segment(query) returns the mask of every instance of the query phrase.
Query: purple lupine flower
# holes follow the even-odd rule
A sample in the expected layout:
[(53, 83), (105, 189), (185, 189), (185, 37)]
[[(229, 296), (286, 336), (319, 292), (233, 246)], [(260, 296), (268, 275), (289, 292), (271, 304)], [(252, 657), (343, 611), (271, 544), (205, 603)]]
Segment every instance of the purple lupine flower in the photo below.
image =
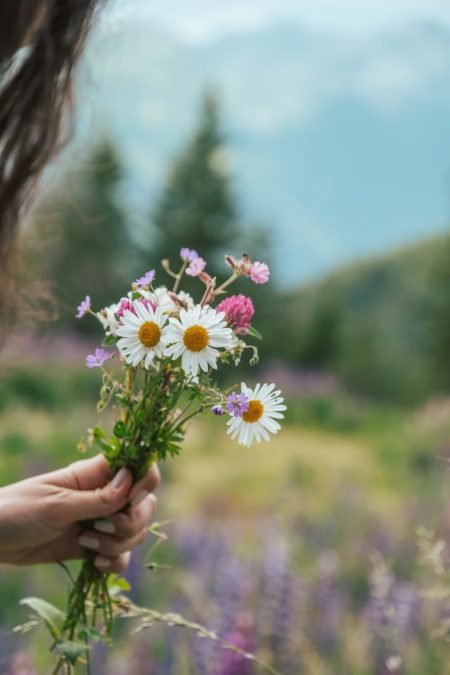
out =
[(307, 603), (307, 586), (294, 575), (290, 565), (288, 550), (288, 543), (285, 537), (280, 535), (267, 523), (268, 537), (263, 560), (262, 573), (260, 581), (260, 598), (257, 613), (260, 633), (266, 643), (270, 644), (273, 655), (273, 664), (283, 672), (297, 672), (291, 669), (294, 663), (299, 667), (301, 657), (296, 635), (304, 631), (308, 620), (304, 613)]
[(248, 410), (249, 406), (249, 402), (248, 397), (244, 394), (234, 392), (228, 396), (227, 401), (226, 409), (232, 416), (237, 417), (241, 417)]
[(202, 257), (197, 257), (192, 260), (186, 270), (186, 274), (193, 277), (199, 276), (202, 273), (206, 266), (206, 262)]
[(77, 308), (77, 312), (75, 316), (78, 319), (82, 318), (90, 309), (91, 305), (91, 300), (89, 295), (87, 295)]
[(186, 247), (182, 247), (180, 251), (180, 255), (181, 259), (185, 262), (192, 262), (196, 259), (199, 258), (199, 254), (194, 249), (190, 249)]
[(7, 670), (8, 675), (37, 675), (37, 674), (33, 667), (29, 658), (26, 653), (20, 651), (12, 654), (9, 665), (8, 672)]
[(156, 271), (153, 269), (147, 272), (141, 277), (137, 279), (134, 283), (139, 287), (148, 286), (146, 285), (151, 285), (155, 277)]
[(213, 414), (217, 416), (221, 416), (225, 414), (225, 412), (222, 406), (223, 405), (217, 404), (213, 406), (212, 406), (211, 410)]
[(88, 355), (86, 358), (86, 366), (89, 368), (100, 367), (110, 358), (111, 354), (102, 348), (97, 348), (94, 355)]
[[(220, 662), (218, 671), (218, 675), (252, 675), (254, 670), (252, 661), (244, 654), (231, 651), (225, 651), (221, 653)], [(238, 626), (225, 636), (226, 641), (232, 644), (246, 653), (252, 652), (255, 645), (249, 634), (249, 628), (246, 626), (240, 627), (237, 620)]]

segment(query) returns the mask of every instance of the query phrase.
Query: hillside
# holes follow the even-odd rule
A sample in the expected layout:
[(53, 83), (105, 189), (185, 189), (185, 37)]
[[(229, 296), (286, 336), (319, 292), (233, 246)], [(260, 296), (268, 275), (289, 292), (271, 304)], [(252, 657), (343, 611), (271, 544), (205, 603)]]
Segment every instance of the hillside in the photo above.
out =
[[(443, 389), (447, 390), (448, 362), (445, 358), (448, 348), (450, 316), (450, 235), (443, 235), (394, 252), (384, 257), (380, 257), (343, 268), (321, 280), (290, 293), (284, 297), (284, 318), (289, 329), (285, 343), (285, 353), (289, 361), (301, 367), (334, 371), (351, 387), (363, 393), (398, 399), (405, 402), (415, 402)], [(273, 353), (279, 352), (279, 345), (272, 344), (266, 347)]]

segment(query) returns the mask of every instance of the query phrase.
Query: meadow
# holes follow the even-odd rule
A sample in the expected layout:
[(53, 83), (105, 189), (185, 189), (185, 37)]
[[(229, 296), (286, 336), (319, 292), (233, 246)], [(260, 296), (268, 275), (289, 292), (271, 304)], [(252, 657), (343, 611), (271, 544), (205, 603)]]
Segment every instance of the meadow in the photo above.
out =
[[(411, 410), (357, 398), (324, 378), (293, 378), (287, 370), (285, 388), (290, 402), (284, 430), (269, 443), (244, 448), (228, 440), (223, 420), (204, 417), (191, 427), (182, 456), (162, 466), (163, 483), (159, 490), (158, 521), (170, 521), (163, 527), (169, 539), (149, 554), (152, 536), (142, 545), (127, 573), (133, 601), (161, 612), (176, 612), (215, 631), (244, 650), (250, 651), (284, 675), (386, 675), (391, 672), (413, 675), (446, 675), (450, 673), (448, 640), (449, 571), (436, 575), (436, 555), (448, 565), (448, 547), (441, 552), (421, 528), (434, 531), (436, 539), (449, 540), (448, 488), (450, 477), (450, 401), (439, 399)], [(6, 368), (0, 389), (0, 472), (2, 484), (62, 465), (77, 458), (76, 446), (85, 428), (95, 423), (96, 376), (92, 373), (52, 362), (44, 367)], [(130, 638), (130, 626), (119, 626), (112, 651), (96, 645), (92, 653), (94, 675), (117, 675), (130, 672), (154, 675), (257, 675), (254, 663), (184, 629), (159, 625)], [(63, 571), (55, 566), (15, 569), (3, 566), (0, 571), (2, 601), (0, 607), (0, 672), (10, 675), (52, 672), (46, 635), (39, 629), (23, 637), (11, 632), (14, 626), (27, 620), (27, 611), (18, 604), (21, 597), (39, 595), (61, 606), (67, 582)]]

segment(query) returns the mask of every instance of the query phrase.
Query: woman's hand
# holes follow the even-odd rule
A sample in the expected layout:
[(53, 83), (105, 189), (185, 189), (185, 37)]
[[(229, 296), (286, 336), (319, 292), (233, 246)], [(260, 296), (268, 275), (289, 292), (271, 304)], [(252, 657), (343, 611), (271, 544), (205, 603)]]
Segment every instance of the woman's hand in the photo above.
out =
[[(125, 569), (129, 562), (130, 550), (142, 542), (147, 532), (148, 525), (156, 509), (157, 501), (152, 491), (159, 485), (160, 478), (157, 467), (153, 466), (144, 478), (133, 484), (131, 472), (122, 468), (114, 477), (103, 455), (98, 455), (90, 459), (78, 461), (63, 469), (38, 476), (0, 488), (0, 562), (18, 565), (25, 565), (83, 558), (87, 548), (96, 552), (95, 564), (101, 570), (119, 572)], [(93, 521), (93, 527), (86, 529), (82, 527), (81, 521)], [(128, 505), (126, 511), (118, 513)]]

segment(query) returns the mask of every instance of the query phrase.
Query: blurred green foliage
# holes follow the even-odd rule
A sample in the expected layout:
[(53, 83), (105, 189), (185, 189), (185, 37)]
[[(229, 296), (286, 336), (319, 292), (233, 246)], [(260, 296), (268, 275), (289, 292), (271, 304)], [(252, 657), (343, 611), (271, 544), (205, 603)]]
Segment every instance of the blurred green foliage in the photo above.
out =
[[(95, 298), (96, 307), (101, 308), (112, 303), (114, 299), (124, 294), (132, 281), (143, 273), (143, 256), (140, 249), (133, 239), (128, 226), (128, 215), (120, 204), (119, 190), (123, 179), (123, 171), (120, 160), (111, 141), (103, 140), (93, 147), (90, 157), (68, 174), (55, 194), (51, 195), (38, 217), (31, 240), (26, 241), (31, 268), (36, 269), (36, 275), (49, 281), (59, 308), (59, 317), (54, 328), (92, 334), (94, 323), (77, 321), (74, 316), (77, 305), (87, 294)], [(41, 245), (42, 239), (46, 242), (43, 255), (35, 256)]]
[(0, 380), (0, 411), (11, 407), (24, 405), (34, 409), (48, 410), (63, 409), (69, 409), (73, 404), (73, 400), (83, 400), (94, 405), (98, 399), (99, 383), (86, 368), (49, 368), (44, 370), (38, 366), (28, 366), (24, 368), (14, 368), (3, 371)]
[[(283, 335), (283, 356), (291, 363), (306, 369), (332, 371), (353, 391), (391, 401), (413, 404), (425, 400), (431, 395), (450, 391), (449, 365), (450, 335), (450, 294), (449, 281), (450, 259), (450, 237), (446, 235), (384, 257), (353, 265), (338, 271), (321, 281), (287, 293), (280, 299), (276, 309), (283, 306), (283, 323), (290, 328)], [(268, 352), (275, 356), (280, 354), (280, 343), (276, 334), (269, 327), (276, 317), (273, 311), (267, 322), (269, 346)]]

